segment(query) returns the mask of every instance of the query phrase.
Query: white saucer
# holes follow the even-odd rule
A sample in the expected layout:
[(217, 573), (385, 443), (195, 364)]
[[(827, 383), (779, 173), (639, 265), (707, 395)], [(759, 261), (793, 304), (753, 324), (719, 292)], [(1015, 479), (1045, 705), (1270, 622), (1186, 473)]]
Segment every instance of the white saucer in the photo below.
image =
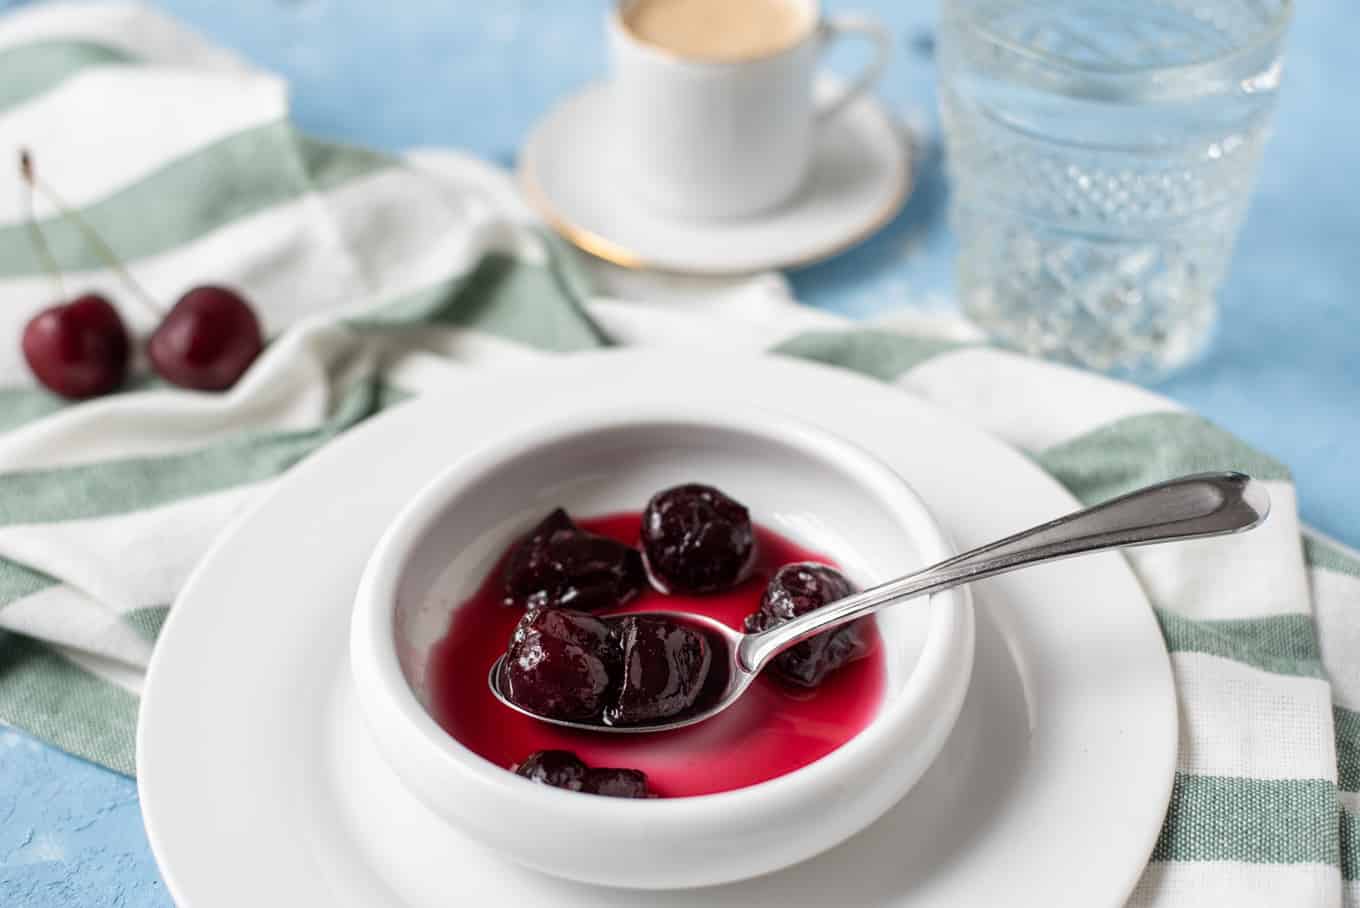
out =
[[(907, 196), (910, 183), (909, 144), (901, 130), (879, 103), (869, 96), (854, 102), (819, 131), (808, 181), (797, 197), (779, 209), (750, 219), (690, 221), (665, 217), (648, 210), (620, 186), (610, 131), (608, 84), (597, 83), (560, 103), (533, 131), (519, 158), (518, 178), (524, 194), (543, 219), (584, 250), (617, 265), (710, 275), (726, 275), (808, 264), (838, 253), (868, 237), (894, 217)], [(822, 91), (833, 91), (834, 81), (825, 76), (817, 87)]]
[[(147, 680), (138, 735), (139, 783), (149, 837), (168, 887), (181, 908), (252, 905), (429, 906), (455, 904), (634, 905), (639, 894), (569, 883), (521, 869), (450, 830), (403, 789), (379, 758), (361, 723), (347, 669), (348, 618), (358, 576), (377, 538), (401, 506), (452, 459), (475, 447), (487, 433), (533, 425), (583, 399), (624, 404), (688, 388), (703, 396), (740, 390), (750, 405), (792, 412), (864, 445), (906, 476), (962, 547), (970, 547), (1076, 508), (1073, 498), (1018, 452), (895, 389), (830, 368), (773, 358), (707, 358), (696, 372), (684, 356), (612, 351), (471, 378), (451, 395), (430, 395), (375, 419), (309, 460), (217, 544), (190, 581), (164, 628)], [(1170, 797), (1177, 743), (1176, 701), (1167, 656), (1151, 609), (1122, 557), (1108, 554), (1060, 562), (977, 585), (977, 665), (963, 712), (941, 755), (908, 797), (868, 830), (809, 862), (763, 878), (703, 890), (646, 894), (649, 905), (1120, 906), (1131, 891), (1154, 845)]]

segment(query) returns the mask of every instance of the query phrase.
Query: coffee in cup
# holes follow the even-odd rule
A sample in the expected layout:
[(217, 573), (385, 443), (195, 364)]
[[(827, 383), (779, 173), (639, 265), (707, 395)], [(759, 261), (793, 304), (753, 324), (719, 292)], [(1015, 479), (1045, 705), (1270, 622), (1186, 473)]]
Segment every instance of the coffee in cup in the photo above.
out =
[(733, 62), (771, 55), (791, 47), (809, 33), (815, 24), (807, 5), (797, 0), (642, 0), (636, 0), (623, 12), (623, 24), (636, 39), (684, 58), (721, 62)]

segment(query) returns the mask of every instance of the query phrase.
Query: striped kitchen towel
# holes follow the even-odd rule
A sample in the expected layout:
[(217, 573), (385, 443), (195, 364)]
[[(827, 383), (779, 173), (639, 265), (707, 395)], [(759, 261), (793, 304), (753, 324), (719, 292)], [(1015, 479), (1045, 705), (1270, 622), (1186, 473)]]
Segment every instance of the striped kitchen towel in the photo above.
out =
[[(310, 139), (290, 125), (285, 85), (140, 6), (43, 4), (0, 19), (0, 176), (21, 145), (33, 148), (39, 168), (110, 242), (154, 297), (169, 301), (191, 286), (212, 281), (238, 287), (259, 306), (272, 344), (228, 394), (196, 394), (167, 387), (140, 369), (124, 393), (67, 406), (35, 385), (17, 349), (22, 325), (54, 292), (26, 236), (19, 179), (0, 178), (0, 335), (14, 340), (0, 345), (0, 719), (119, 772), (131, 773), (138, 684), (160, 627), (187, 573), (232, 515), (270, 489), (291, 466), (365, 418), (415, 393), (443, 369), (484, 369), (613, 344), (718, 346), (807, 358), (858, 371), (954, 410), (1028, 453), (1087, 503), (1185, 472), (1236, 468), (1267, 480), (1276, 510), (1266, 528), (1226, 545), (1214, 541), (1129, 553), (1161, 622), (1180, 693), (1181, 748), (1171, 813), (1131, 905), (1333, 906), (1360, 902), (1360, 557), (1302, 529), (1287, 468), (1175, 404), (1128, 385), (990, 349), (959, 331), (856, 325), (793, 305), (777, 275), (759, 277), (671, 305), (605, 299), (572, 256), (534, 225), (501, 172), (448, 152), (396, 158)], [(37, 216), (70, 287), (129, 296), (75, 228), (40, 203)], [(129, 305), (122, 313), (141, 337), (152, 328), (148, 314)]]

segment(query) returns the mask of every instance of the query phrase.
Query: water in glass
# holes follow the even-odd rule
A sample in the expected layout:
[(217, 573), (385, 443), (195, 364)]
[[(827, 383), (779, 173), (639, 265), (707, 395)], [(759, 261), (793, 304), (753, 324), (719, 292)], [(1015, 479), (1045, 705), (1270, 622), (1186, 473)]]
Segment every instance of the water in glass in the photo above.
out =
[(940, 40), (941, 104), (953, 190), (952, 219), (960, 240), (959, 290), (965, 310), (998, 339), (1021, 349), (1105, 370), (1146, 375), (1181, 365), (1200, 347), (1215, 317), (1214, 296), (1227, 268), (1235, 235), (1244, 215), (1281, 77), (1280, 45), (1292, 0), (943, 0)]

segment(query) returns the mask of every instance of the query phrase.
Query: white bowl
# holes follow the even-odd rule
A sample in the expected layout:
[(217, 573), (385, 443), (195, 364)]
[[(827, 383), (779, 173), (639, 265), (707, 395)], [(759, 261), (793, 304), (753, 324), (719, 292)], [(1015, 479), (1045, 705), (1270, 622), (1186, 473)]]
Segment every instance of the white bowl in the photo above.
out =
[(350, 656), (361, 707), (380, 752), (406, 786), (440, 817), (513, 860), (551, 874), (590, 883), (656, 889), (718, 884), (767, 873), (819, 854), (872, 823), (907, 792), (938, 753), (959, 712), (971, 672), (974, 633), (971, 602), (963, 589), (936, 594), (928, 600), (889, 608), (878, 615), (888, 679), (879, 713), (856, 737), (818, 761), (781, 777), (742, 789), (704, 796), (636, 801), (578, 794), (531, 783), (476, 755), (445, 732), (427, 710), (426, 659), (431, 646), (501, 552), (550, 508), (561, 505), (577, 516), (640, 509), (657, 490), (689, 480), (716, 485), (744, 503), (758, 522), (832, 558), (860, 585), (874, 584), (952, 555), (952, 548), (920, 500), (900, 477), (868, 453), (819, 429), (773, 412), (693, 403), (577, 413), (562, 424), (494, 440), (453, 465), (409, 504), (382, 538), (365, 571), (354, 606)]

